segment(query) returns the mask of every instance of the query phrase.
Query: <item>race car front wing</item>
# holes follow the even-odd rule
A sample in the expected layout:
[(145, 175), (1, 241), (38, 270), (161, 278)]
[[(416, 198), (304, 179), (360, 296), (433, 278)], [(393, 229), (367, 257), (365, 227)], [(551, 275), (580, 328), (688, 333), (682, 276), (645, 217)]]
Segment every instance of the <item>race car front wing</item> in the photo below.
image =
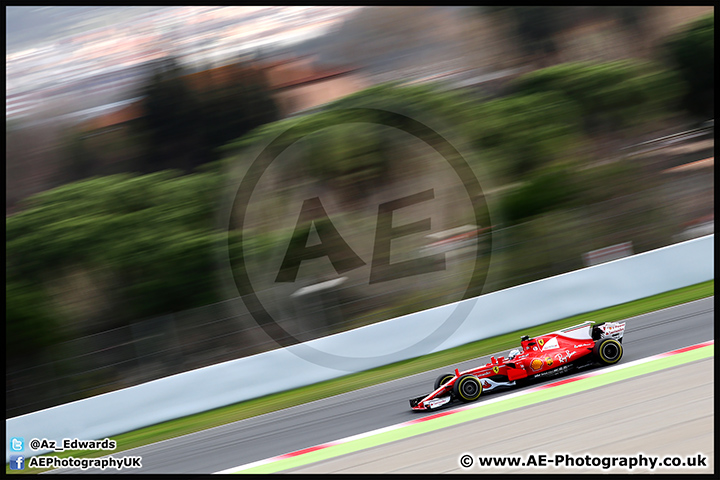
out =
[(430, 394), (422, 396), (409, 400), (411, 409), (416, 410), (432, 410), (440, 407), (447, 404), (451, 401), (452, 397), (449, 395), (443, 397), (439, 397), (428, 400), (422, 403), (422, 407), (419, 406), (420, 402), (424, 399)]

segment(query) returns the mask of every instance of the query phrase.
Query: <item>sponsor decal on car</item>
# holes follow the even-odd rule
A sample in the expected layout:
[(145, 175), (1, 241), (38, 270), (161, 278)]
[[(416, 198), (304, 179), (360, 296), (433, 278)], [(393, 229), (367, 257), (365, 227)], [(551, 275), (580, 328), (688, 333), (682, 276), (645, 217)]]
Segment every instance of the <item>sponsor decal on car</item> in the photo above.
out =
[(539, 339), (538, 342), (538, 344), (542, 347), (544, 345), (544, 341), (543, 339)]
[(611, 324), (607, 324), (600, 327), (605, 333), (609, 333), (621, 330), (625, 328), (625, 324), (615, 324), (609, 325)]
[(442, 397), (429, 400), (425, 402), (424, 403), (425, 407), (430, 409), (438, 407), (450, 402), (451, 398), (450, 396), (445, 396), (447, 397)]
[(573, 355), (577, 353), (578, 352), (566, 350), (564, 354), (563, 353), (559, 353), (555, 355), (555, 358), (559, 361), (557, 362), (563, 363), (567, 362)]
[(557, 338), (552, 338), (546, 343), (545, 344), (542, 350), (545, 351), (553, 349), (559, 348), (558, 342)]
[(537, 378), (550, 377), (558, 375), (564, 373), (569, 370), (570, 370), (571, 366), (566, 364), (558, 367), (554, 369), (548, 371), (537, 373), (536, 376)]
[(499, 371), (499, 367), (495, 366), (493, 367), (493, 371), (496, 375)]
[(548, 366), (552, 366), (553, 362), (552, 358), (550, 357), (546, 357), (545, 361)]
[(542, 360), (538, 358), (534, 358), (530, 365), (533, 370), (540, 370), (542, 367)]

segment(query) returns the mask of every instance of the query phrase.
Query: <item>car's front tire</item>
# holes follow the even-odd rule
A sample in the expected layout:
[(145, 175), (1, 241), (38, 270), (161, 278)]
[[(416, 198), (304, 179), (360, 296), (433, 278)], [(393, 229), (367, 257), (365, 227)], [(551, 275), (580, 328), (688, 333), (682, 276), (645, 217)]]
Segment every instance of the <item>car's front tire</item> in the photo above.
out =
[(440, 386), (444, 384), (448, 381), (455, 377), (455, 376), (456, 375), (447, 373), (439, 376), (436, 380), (434, 384), (434, 390), (437, 390)]
[(595, 358), (603, 365), (613, 365), (621, 360), (623, 353), (623, 348), (620, 342), (611, 338), (607, 338), (597, 342), (593, 350)]
[(453, 386), (453, 392), (456, 398), (457, 398), (464, 402), (469, 402), (479, 399), (483, 389), (479, 380), (473, 375), (468, 374), (460, 377)]

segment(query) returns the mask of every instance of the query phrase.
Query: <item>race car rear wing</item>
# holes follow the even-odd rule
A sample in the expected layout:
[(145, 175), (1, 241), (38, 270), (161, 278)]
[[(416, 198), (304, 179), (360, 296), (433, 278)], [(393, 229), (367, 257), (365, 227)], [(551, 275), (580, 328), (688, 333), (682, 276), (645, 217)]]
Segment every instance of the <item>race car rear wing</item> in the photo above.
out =
[(586, 322), (559, 330), (553, 333), (576, 339), (589, 339), (610, 338), (619, 339), (623, 337), (625, 329), (625, 322), (607, 322), (596, 325), (594, 321), (586, 321)]
[(624, 321), (622, 322), (607, 322), (603, 324), (596, 326), (592, 331), (599, 333), (599, 338), (612, 338), (618, 340), (622, 339), (624, 335), (626, 325)]

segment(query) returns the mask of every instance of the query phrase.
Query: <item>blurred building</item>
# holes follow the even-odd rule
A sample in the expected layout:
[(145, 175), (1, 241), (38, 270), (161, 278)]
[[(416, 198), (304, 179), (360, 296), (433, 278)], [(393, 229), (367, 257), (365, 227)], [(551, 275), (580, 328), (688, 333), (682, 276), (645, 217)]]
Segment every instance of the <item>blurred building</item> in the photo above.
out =
[(99, 134), (120, 128), (122, 126), (128, 125), (132, 121), (142, 117), (142, 109), (139, 102), (134, 102), (119, 109), (88, 120), (84, 125), (84, 129), (92, 134)]
[[(367, 88), (369, 84), (360, 73), (359, 69), (352, 67), (332, 67), (318, 66), (311, 57), (299, 57), (254, 64), (244, 69), (232, 64), (201, 71), (184, 76), (191, 88), (200, 89), (221, 88), (229, 85), (247, 75), (260, 75), (270, 87), (275, 101), (283, 118), (327, 103)], [(84, 128), (88, 133), (95, 134), (125, 125), (142, 116), (141, 101), (134, 103), (96, 117), (85, 122)]]
[(369, 85), (360, 73), (359, 69), (351, 67), (318, 67), (311, 57), (298, 58), (278, 61), (262, 66), (269, 84), (274, 93), (274, 98), (283, 116), (288, 116), (335, 100), (367, 88)]

